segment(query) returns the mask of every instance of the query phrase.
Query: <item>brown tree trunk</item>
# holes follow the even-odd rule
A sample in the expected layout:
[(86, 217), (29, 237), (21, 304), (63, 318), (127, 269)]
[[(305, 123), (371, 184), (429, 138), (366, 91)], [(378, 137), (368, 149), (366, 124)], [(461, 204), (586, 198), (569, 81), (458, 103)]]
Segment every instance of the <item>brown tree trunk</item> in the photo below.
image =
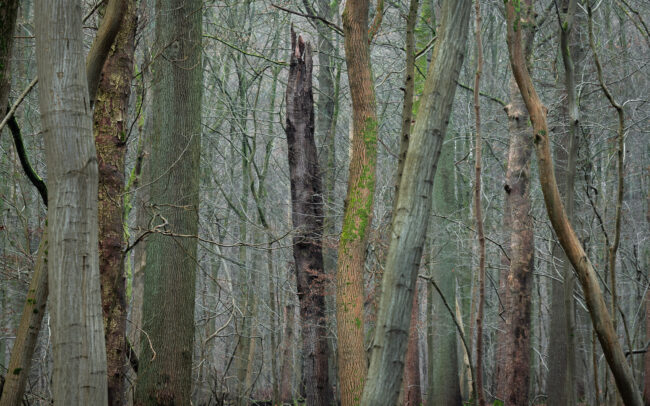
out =
[(526, 66), (522, 46), (520, 24), (527, 23), (515, 9), (514, 1), (508, 1), (506, 6), (507, 14), (507, 39), (512, 70), (525, 103), (529, 112), (534, 132), (533, 138), (538, 159), (539, 177), (549, 218), (563, 248), (575, 270), (584, 292), (586, 305), (589, 310), (593, 325), (620, 393), (627, 405), (638, 406), (642, 405), (643, 401), (618, 339), (592, 264), (588, 258), (567, 217), (560, 196), (554, 171), (546, 117), (547, 111), (537, 94)]
[(135, 3), (129, 1), (126, 7), (124, 19), (114, 45), (104, 65), (96, 96), (94, 115), (94, 129), (99, 171), (99, 197), (98, 206), (99, 228), (99, 253), (100, 277), (102, 289), (102, 303), (106, 343), (106, 349), (108, 376), (108, 393), (109, 405), (122, 405), (125, 400), (125, 377), (128, 366), (126, 355), (126, 292), (123, 251), (125, 244), (123, 199), (125, 187), (124, 172), (124, 162), (126, 150), (126, 137), (129, 130), (128, 109), (133, 69), (135, 26)]
[(328, 374), (328, 348), (325, 318), (325, 289), (327, 281), (323, 267), (322, 237), (323, 231), (323, 205), (320, 172), (314, 136), (314, 116), (312, 86), (312, 53), (310, 44), (306, 43), (291, 30), (291, 60), (286, 95), (287, 114), (286, 121), (286, 129), (291, 186), (293, 228), (296, 230), (293, 239), (293, 249), (303, 332), (303, 381), (307, 404), (328, 406), (332, 401), (333, 397)]
[(12, 350), (9, 364), (7, 370), (9, 372), (6, 376), (0, 399), (0, 406), (11, 406), (20, 404), (25, 388), (30, 369), (33, 356), (45, 311), (48, 292), (48, 277), (46, 257), (47, 247), (47, 230), (44, 230), (39, 247), (34, 270), (28, 291), (23, 311)]
[(420, 372), (419, 361), (420, 357), (418, 341), (419, 343), (418, 322), (419, 308), (418, 301), (417, 286), (413, 299), (413, 306), (411, 312), (411, 320), (405, 365), (404, 370), (404, 381), (402, 391), (404, 395), (403, 402), (403, 406), (420, 406), (422, 402), (420, 378)]
[(342, 18), (345, 35), (344, 42), (346, 60), (352, 105), (352, 136), (348, 183), (342, 229), (339, 245), (337, 271), (337, 311), (339, 378), (342, 406), (349, 406), (359, 404), (365, 382), (367, 369), (367, 360), (364, 345), (364, 267), (366, 256), (366, 248), (373, 215), (377, 150), (377, 125), (375, 95), (371, 69), (368, 28), (369, 0), (353, 0), (346, 3)]

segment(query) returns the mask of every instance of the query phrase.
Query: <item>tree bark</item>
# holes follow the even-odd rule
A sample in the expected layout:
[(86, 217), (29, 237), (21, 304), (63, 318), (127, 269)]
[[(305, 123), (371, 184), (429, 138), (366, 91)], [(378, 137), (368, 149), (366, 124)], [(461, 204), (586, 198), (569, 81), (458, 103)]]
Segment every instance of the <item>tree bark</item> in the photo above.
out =
[(158, 55), (153, 64), (153, 127), (151, 145), (151, 173), (150, 198), (154, 219), (152, 224), (154, 231), (147, 240), (143, 309), (143, 333), (135, 401), (137, 405), (190, 404), (191, 399), (196, 257), (197, 250), (199, 173), (201, 130), (202, 73), (201, 54), (202, 21), (201, 2), (197, 0), (162, 0), (157, 3), (156, 22), (156, 36), (154, 54)]
[(16, 332), (16, 337), (1, 394), (0, 406), (11, 406), (20, 404), (23, 396), (33, 356), (45, 311), (48, 292), (48, 278), (46, 253), (47, 249), (47, 227), (42, 234), (36, 261), (19, 326)]
[(531, 215), (530, 186), (530, 171), (532, 147), (529, 137), (530, 133), (527, 110), (519, 94), (515, 81), (511, 78), (510, 87), (511, 102), (506, 108), (509, 120), (510, 145), (509, 149), (508, 168), (506, 176), (506, 198), (509, 202), (511, 222), (510, 269), (507, 282), (508, 296), (506, 305), (508, 341), (509, 347), (506, 353), (506, 368), (505, 372), (506, 388), (504, 396), (506, 404), (521, 405), (528, 404), (528, 393), (530, 377), (532, 284), (533, 280), (534, 250), (533, 222)]
[[(554, 258), (558, 260), (564, 282), (552, 281), (552, 297), (550, 339), (549, 368), (547, 379), (547, 390), (550, 403), (572, 406), (577, 403), (575, 386), (576, 368), (575, 306), (573, 296), (575, 281), (572, 269), (567, 257), (558, 245), (554, 243), (553, 250)], [(564, 70), (564, 83), (567, 94), (566, 117), (568, 121), (568, 131), (561, 137), (560, 146), (555, 148), (555, 169), (559, 176), (559, 187), (564, 199), (565, 208), (569, 221), (573, 221), (574, 201), (574, 184), (577, 156), (577, 145), (579, 134), (579, 109), (576, 92), (574, 62), (579, 46), (571, 46), (570, 41), (577, 38), (573, 29), (577, 2), (576, 0), (565, 0), (562, 2), (563, 22), (560, 27), (560, 44)]]
[(394, 404), (400, 391), (410, 318), (406, 315), (410, 314), (415, 283), (420, 262), (430, 213), (432, 187), (438, 158), (444, 137), (455, 93), (456, 83), (464, 57), (471, 6), (471, 0), (459, 1), (445, 1), (443, 8), (443, 20), (427, 77), (419, 111), (410, 141), (401, 182), (399, 197), (392, 227), (392, 237), (387, 257), (375, 334), (367, 383), (363, 394), (362, 405)]
[(128, 367), (126, 345), (126, 289), (123, 251), (125, 244), (123, 195), (125, 191), (124, 162), (126, 151), (126, 138), (129, 130), (128, 111), (133, 69), (136, 10), (135, 3), (128, 1), (124, 10), (125, 16), (113, 48), (105, 62), (96, 95), (94, 114), (94, 129), (99, 171), (99, 198), (98, 203), (99, 225), (99, 260), (108, 375), (108, 400), (110, 405), (122, 405), (125, 401), (125, 378)]
[(404, 100), (402, 108), (400, 142), (400, 146), (398, 158), (398, 165), (395, 183), (395, 190), (393, 199), (393, 214), (395, 209), (399, 196), (399, 188), (404, 168), (404, 164), (408, 148), (411, 131), (413, 111), (413, 104), (415, 81), (415, 27), (417, 22), (419, 1), (417, 0), (410, 0), (409, 12), (406, 21), (405, 52)]
[(512, 70), (525, 103), (529, 112), (534, 132), (533, 138), (538, 159), (539, 177), (549, 218), (563, 248), (574, 268), (582, 287), (595, 331), (601, 344), (608, 364), (615, 378), (616, 384), (626, 405), (639, 406), (644, 403), (637, 388), (614, 329), (611, 317), (607, 309), (594, 268), (587, 256), (568, 219), (561, 200), (554, 171), (546, 117), (547, 111), (537, 94), (526, 66), (521, 41), (521, 30), (517, 29), (520, 25), (529, 22), (521, 20), (519, 13), (515, 11), (514, 1), (508, 1), (506, 6), (507, 14), (507, 40)]
[(419, 347), (419, 337), (418, 328), (419, 310), (417, 290), (416, 285), (416, 294), (413, 295), (413, 303), (410, 317), (411, 317), (409, 334), (404, 372), (404, 379), (402, 391), (403, 395), (403, 406), (420, 406), (422, 403), (420, 380), (420, 367), (419, 362), (420, 358)]
[(371, 69), (368, 29), (369, 0), (355, 0), (346, 2), (342, 18), (345, 36), (344, 43), (349, 85), (352, 102), (352, 134), (348, 184), (338, 253), (337, 276), (337, 311), (339, 380), (341, 395), (341, 405), (346, 406), (359, 405), (366, 377), (367, 363), (364, 345), (364, 316), (363, 312), (364, 292), (364, 267), (366, 255), (366, 248), (373, 215), (377, 151), (377, 122), (374, 86)]
[[(431, 366), (429, 373), (431, 377), (429, 383), (427, 405), (432, 406), (442, 405), (455, 406), (460, 406), (462, 402), (460, 388), (458, 354), (457, 349), (458, 337), (453, 317), (446, 308), (442, 297), (436, 292), (432, 292), (429, 297), (433, 308), (428, 317), (432, 327), (429, 339), (432, 340), (429, 356)], [(431, 220), (434, 228), (431, 233), (433, 241), (430, 255), (437, 253), (436, 257), (432, 259), (432, 277), (436, 282), (446, 301), (452, 305), (456, 303), (457, 251), (456, 243), (451, 240), (451, 235), (446, 232), (445, 221), (434, 216)], [(455, 195), (454, 156), (454, 142), (449, 140), (442, 146), (439, 162), (439, 169), (436, 174), (433, 189), (433, 211), (442, 216), (450, 216), (458, 209), (457, 200)], [(432, 288), (431, 283), (427, 285)]]
[(327, 281), (323, 267), (322, 237), (323, 229), (323, 207), (321, 178), (314, 136), (314, 116), (312, 86), (312, 56), (311, 45), (305, 42), (291, 30), (291, 59), (286, 95), (287, 114), (286, 121), (286, 129), (291, 186), (292, 214), (293, 227), (296, 231), (293, 238), (293, 249), (303, 334), (303, 383), (306, 393), (306, 402), (310, 405), (329, 405), (333, 398), (328, 372), (328, 348), (325, 318), (325, 290)]
[(475, 39), (477, 50), (477, 64), (475, 76), (474, 91), (474, 103), (476, 133), (475, 152), (475, 175), (474, 198), (475, 221), (476, 225), (479, 251), (478, 290), (478, 308), (476, 318), (476, 387), (478, 391), (476, 395), (479, 406), (485, 406), (485, 399), (483, 387), (483, 324), (485, 301), (485, 270), (486, 254), (482, 212), (481, 193), (482, 146), (481, 131), (480, 108), (480, 81), (483, 65), (483, 49), (481, 39), (481, 23), (480, 0), (475, 0)]
[(19, 2), (18, 0), (1, 0), (0, 3), (0, 116), (4, 116), (7, 106), (9, 93), (11, 85), (11, 57), (14, 39), (14, 33), (16, 21)]
[(92, 137), (91, 107), (88, 98), (88, 84), (84, 64), (81, 5), (78, 1), (41, 1), (36, 2), (35, 15), (37, 63), (40, 83), (39, 101), (44, 132), (49, 194), (48, 228), (49, 232), (48, 251), (50, 306), (53, 358), (52, 396), (55, 403), (74, 405), (79, 404), (106, 405), (107, 401), (105, 344), (101, 315), (101, 299), (98, 260), (97, 192), (98, 174), (95, 148)]

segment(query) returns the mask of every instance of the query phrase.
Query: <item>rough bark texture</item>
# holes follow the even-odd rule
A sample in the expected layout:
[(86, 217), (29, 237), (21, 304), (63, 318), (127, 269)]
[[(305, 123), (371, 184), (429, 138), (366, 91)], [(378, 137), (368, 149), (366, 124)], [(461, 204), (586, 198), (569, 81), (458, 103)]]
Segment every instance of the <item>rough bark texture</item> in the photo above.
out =
[(586, 305), (589, 310), (592, 322), (609, 366), (613, 374), (620, 394), (627, 405), (638, 406), (643, 404), (640, 392), (636, 386), (632, 372), (626, 360), (617, 336), (593, 267), (574, 231), (568, 219), (561, 200), (554, 171), (546, 117), (547, 111), (537, 94), (526, 66), (522, 45), (520, 25), (527, 22), (520, 19), (520, 15), (515, 10), (514, 1), (508, 1), (506, 6), (507, 14), (507, 37), (511, 66), (521, 94), (528, 109), (533, 127), (533, 136), (539, 167), (539, 177), (549, 218), (563, 248), (574, 268), (584, 292)]
[(94, 132), (98, 159), (99, 177), (98, 213), (99, 219), (99, 260), (108, 375), (108, 399), (110, 405), (123, 405), (125, 390), (124, 386), (128, 363), (126, 357), (126, 290), (123, 252), (125, 244), (123, 196), (125, 191), (124, 164), (126, 149), (126, 140), (129, 124), (127, 117), (133, 67), (136, 9), (134, 2), (129, 1), (125, 10), (125, 16), (113, 48), (105, 62), (96, 95), (94, 114)]
[(286, 129), (291, 187), (292, 213), (293, 226), (296, 231), (293, 237), (293, 249), (303, 334), (303, 384), (305, 391), (307, 404), (328, 406), (332, 401), (333, 397), (328, 374), (328, 347), (325, 314), (325, 291), (327, 279), (324, 274), (322, 241), (323, 225), (323, 205), (320, 172), (314, 136), (314, 115), (312, 85), (312, 53), (310, 44), (305, 42), (291, 30), (291, 56), (286, 95), (287, 116), (286, 121)]
[(142, 405), (188, 405), (191, 398), (195, 284), (198, 220), (198, 197), (201, 127), (202, 69), (201, 58), (201, 2), (197, 0), (162, 0), (157, 2), (155, 54), (159, 56), (153, 61), (153, 127), (151, 145), (151, 173), (150, 200), (153, 210), (153, 232), (147, 240), (143, 309), (143, 335), (135, 403)]
[(533, 222), (531, 216), (530, 185), (530, 169), (532, 149), (527, 110), (519, 94), (516, 83), (511, 78), (510, 85), (511, 102), (506, 108), (509, 120), (510, 145), (506, 178), (506, 198), (509, 202), (511, 221), (510, 269), (507, 281), (508, 297), (506, 305), (507, 317), (508, 346), (506, 356), (505, 381), (506, 379), (505, 403), (515, 405), (528, 405), (528, 392), (530, 377), (532, 285), (533, 279), (534, 253)]
[(101, 314), (101, 301), (98, 260), (97, 190), (98, 174), (95, 146), (92, 137), (91, 109), (88, 98), (88, 86), (84, 63), (81, 4), (74, 0), (40, 1), (35, 2), (36, 45), (38, 74), (40, 82), (39, 100), (45, 143), (49, 197), (48, 226), (49, 233), (48, 249), (49, 307), (51, 319), (53, 369), (52, 394), (55, 404), (75, 405), (79, 404), (106, 405), (107, 401), (105, 344)]
[(4, 116), (6, 110), (11, 83), (10, 77), (11, 63), (10, 64), (13, 44), (15, 26), (19, 2), (18, 0), (0, 0), (0, 116)]
[[(547, 388), (549, 403), (554, 404), (572, 406), (576, 404), (576, 354), (575, 307), (573, 296), (575, 281), (572, 268), (561, 247), (556, 243), (553, 247), (553, 254), (563, 279), (563, 284), (553, 279), (552, 286), (552, 300), (549, 345), (554, 350), (549, 353), (549, 370), (547, 378)], [(568, 125), (560, 140), (559, 146), (555, 150), (555, 169), (559, 176), (558, 182), (568, 219), (572, 222), (574, 207), (574, 181), (576, 169), (577, 147), (579, 132), (579, 109), (576, 94), (574, 62), (579, 46), (571, 46), (570, 40), (576, 40), (576, 34), (572, 36), (577, 0), (564, 0), (562, 4), (563, 22), (560, 27), (560, 43), (564, 69), (564, 81), (567, 98), (565, 112)]]
[(456, 85), (465, 51), (471, 0), (458, 1), (446, 1), (443, 6), (442, 24), (427, 77), (419, 111), (409, 144), (395, 215), (393, 220), (391, 242), (387, 257), (368, 377), (362, 400), (362, 405), (395, 404), (400, 391), (410, 320), (413, 293), (424, 244), (430, 211), (433, 180), (455, 93)]
[(371, 70), (368, 29), (369, 0), (354, 0), (346, 2), (342, 18), (345, 35), (344, 43), (349, 85), (352, 102), (352, 136), (348, 183), (342, 229), (339, 245), (337, 271), (337, 311), (339, 378), (342, 406), (359, 405), (365, 381), (367, 368), (366, 352), (364, 346), (364, 316), (363, 312), (364, 292), (364, 268), (368, 235), (370, 231), (373, 214), (377, 149), (377, 119), (374, 87)]
[[(428, 315), (430, 324), (433, 323), (431, 334), (432, 345), (429, 354), (431, 366), (428, 393), (427, 405), (432, 406), (444, 405), (457, 406), (462, 404), (460, 389), (459, 368), (457, 346), (458, 339), (456, 326), (440, 295), (436, 292), (432, 292), (430, 298), (432, 305), (432, 314)], [(456, 283), (457, 271), (456, 267), (457, 247), (446, 231), (446, 220), (433, 217), (431, 221), (434, 228), (431, 233), (435, 242), (432, 246), (432, 254), (437, 253), (436, 257), (432, 259), (432, 276), (447, 302), (454, 306), (456, 302)], [(455, 196), (454, 155), (454, 142), (448, 140), (442, 147), (433, 188), (433, 202), (434, 212), (442, 216), (450, 216), (457, 208), (457, 201)]]

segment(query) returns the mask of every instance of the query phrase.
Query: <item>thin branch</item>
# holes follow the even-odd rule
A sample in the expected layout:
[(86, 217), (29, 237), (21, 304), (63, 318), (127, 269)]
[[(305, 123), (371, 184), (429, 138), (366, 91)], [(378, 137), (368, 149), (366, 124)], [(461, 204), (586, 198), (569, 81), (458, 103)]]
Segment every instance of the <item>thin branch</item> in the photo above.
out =
[[(503, 107), (504, 107), (508, 104), (507, 103), (495, 96), (493, 96), (484, 92), (479, 92), (479, 95), (495, 102), (499, 104)], [(474, 88), (473, 88), (458, 81), (457, 80), (457, 85), (466, 90), (472, 92), (474, 92)]]
[(0, 124), (0, 132), (15, 113), (17, 109), (26, 97), (36, 85), (38, 81), (38, 77), (35, 77), (21, 94), (15, 103), (13, 104)]
[(277, 61), (269, 58), (261, 54), (257, 53), (253, 53), (242, 49), (233, 44), (230, 43), (216, 36), (204, 34), (203, 37), (206, 38), (213, 39), (225, 45), (230, 48), (243, 54), (249, 56), (259, 58), (271, 63), (282, 66), (288, 66), (289, 63), (282, 61)]
[(307, 18), (318, 20), (322, 22), (331, 28), (340, 35), (342, 36), (344, 35), (343, 30), (339, 26), (334, 23), (327, 20), (319, 16), (297, 12), (272, 3), (271, 2), (271, 6), (278, 9), (289, 13)]
[[(467, 354), (472, 354), (459, 321), (456, 317), (455, 312), (451, 308), (448, 302), (440, 289), (434, 280), (430, 277), (419, 274), (418, 277), (429, 282), (435, 288), (454, 322), (462, 342)], [(470, 365), (470, 372), (472, 376), (472, 382), (476, 382), (474, 378), (475, 376), (475, 372), (471, 356), (468, 356), (468, 361)]]

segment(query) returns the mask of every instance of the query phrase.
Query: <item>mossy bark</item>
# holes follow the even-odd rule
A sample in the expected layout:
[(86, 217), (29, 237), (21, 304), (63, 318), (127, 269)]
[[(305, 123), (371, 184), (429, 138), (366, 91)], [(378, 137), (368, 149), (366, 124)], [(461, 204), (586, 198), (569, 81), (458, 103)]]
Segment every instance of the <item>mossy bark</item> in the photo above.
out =
[(377, 123), (375, 93), (371, 69), (368, 29), (369, 0), (347, 1), (342, 17), (345, 36), (344, 42), (349, 85), (352, 102), (352, 122), (353, 129), (347, 193), (338, 253), (337, 286), (338, 369), (341, 394), (341, 405), (346, 406), (359, 405), (367, 371), (367, 363), (364, 345), (364, 316), (363, 312), (364, 292), (364, 269), (368, 236), (371, 224), (374, 202), (377, 150)]

